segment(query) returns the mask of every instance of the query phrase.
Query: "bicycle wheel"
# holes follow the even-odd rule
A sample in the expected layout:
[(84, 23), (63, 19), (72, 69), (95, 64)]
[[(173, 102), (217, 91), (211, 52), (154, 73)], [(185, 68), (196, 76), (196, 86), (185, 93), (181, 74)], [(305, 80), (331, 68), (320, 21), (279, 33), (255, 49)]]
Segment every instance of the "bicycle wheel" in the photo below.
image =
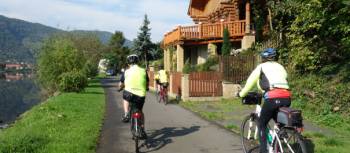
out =
[(162, 87), (161, 88), (159, 92), (159, 97), (158, 101), (160, 104), (163, 99), (163, 95), (164, 95)]
[(300, 133), (299, 134), (296, 130), (287, 128), (283, 128), (278, 132), (278, 136), (280, 139), (280, 144), (279, 142), (275, 140), (274, 145), (274, 149), (276, 153), (279, 153), (283, 151), (285, 153), (307, 153), (306, 145), (303, 138)]
[(139, 153), (139, 145), (138, 147), (139, 143), (139, 138), (137, 137), (133, 140), (135, 140), (135, 152), (138, 153)]
[(164, 96), (164, 104), (167, 105), (168, 101), (168, 95), (166, 93)]
[(241, 125), (241, 130), (240, 128), (241, 134), (241, 141), (243, 148), (244, 153), (257, 153), (259, 152), (259, 148), (258, 131), (257, 124), (258, 122), (256, 117), (254, 116), (256, 115), (250, 115), (246, 117), (245, 117)]
[(160, 102), (161, 96), (161, 94), (159, 90), (156, 94), (156, 98), (157, 102)]
[(159, 92), (156, 87), (155, 91), (155, 95), (158, 100)]
[(138, 153), (139, 153), (139, 146), (138, 148), (139, 143), (139, 139), (140, 135), (139, 137), (140, 133), (139, 135), (140, 131), (139, 133), (138, 120), (133, 118), (131, 120), (131, 127), (132, 139), (134, 140), (135, 144), (135, 152)]

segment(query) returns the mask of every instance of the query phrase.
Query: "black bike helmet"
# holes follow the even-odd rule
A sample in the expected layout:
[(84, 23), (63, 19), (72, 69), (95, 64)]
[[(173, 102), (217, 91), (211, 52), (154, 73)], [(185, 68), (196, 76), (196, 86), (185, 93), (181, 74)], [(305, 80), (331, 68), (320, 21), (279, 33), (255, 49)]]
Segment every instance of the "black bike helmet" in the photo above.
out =
[(269, 48), (265, 49), (263, 52), (262, 50), (261, 56), (263, 59), (268, 60), (275, 60), (276, 56), (277, 52), (276, 54), (276, 49), (274, 48)]
[(132, 55), (127, 56), (127, 63), (131, 65), (132, 64), (137, 64), (139, 61), (138, 56), (136, 54), (132, 54)]

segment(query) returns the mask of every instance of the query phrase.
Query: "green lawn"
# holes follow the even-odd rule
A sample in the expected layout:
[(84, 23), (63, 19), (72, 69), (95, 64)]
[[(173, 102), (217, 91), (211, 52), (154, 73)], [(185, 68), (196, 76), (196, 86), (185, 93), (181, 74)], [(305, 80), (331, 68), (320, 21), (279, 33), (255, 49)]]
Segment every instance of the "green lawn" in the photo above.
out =
[(20, 119), (11, 127), (0, 132), (0, 153), (91, 153), (95, 152), (96, 146), (99, 136), (104, 114), (105, 102), (104, 92), (98, 80), (90, 81), (89, 87), (82, 93), (64, 93), (56, 97), (52, 97), (45, 102), (35, 107), (22, 115)]
[[(188, 101), (179, 103), (180, 105), (196, 113), (202, 117), (208, 120), (216, 122), (233, 131), (239, 133), (240, 124), (243, 118), (248, 114), (255, 109), (255, 106), (250, 106), (242, 105), (239, 99), (234, 99), (230, 100), (224, 99), (223, 100), (214, 102), (192, 102)], [(308, 142), (308, 147), (311, 152), (320, 153), (348, 153), (350, 149), (350, 128), (343, 128), (347, 126), (345, 126), (336, 128), (332, 127), (326, 127), (330, 130), (333, 131), (334, 135), (326, 135), (324, 134), (306, 130), (303, 134), (306, 138)], [(310, 118), (311, 113), (304, 113), (305, 118)]]

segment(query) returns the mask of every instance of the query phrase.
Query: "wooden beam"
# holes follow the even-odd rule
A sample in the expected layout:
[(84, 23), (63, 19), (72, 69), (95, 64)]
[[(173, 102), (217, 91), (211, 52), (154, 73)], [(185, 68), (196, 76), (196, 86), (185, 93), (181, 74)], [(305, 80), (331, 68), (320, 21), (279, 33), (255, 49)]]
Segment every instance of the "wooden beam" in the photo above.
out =
[[(184, 45), (200, 45), (212, 43), (221, 43), (224, 41), (221, 39), (219, 40), (211, 40), (195, 41), (191, 41), (187, 40), (189, 41), (184, 41)], [(231, 37), (230, 42), (237, 42), (242, 41), (243, 37), (239, 38), (232, 38)]]

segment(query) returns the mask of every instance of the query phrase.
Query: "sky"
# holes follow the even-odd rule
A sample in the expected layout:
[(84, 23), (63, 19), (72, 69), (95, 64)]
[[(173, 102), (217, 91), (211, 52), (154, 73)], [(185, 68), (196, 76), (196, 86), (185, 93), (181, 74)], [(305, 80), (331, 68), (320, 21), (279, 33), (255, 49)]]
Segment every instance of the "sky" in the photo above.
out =
[(113, 32), (117, 31), (122, 31), (127, 39), (132, 40), (136, 37), (143, 20), (145, 14), (147, 14), (150, 21), (151, 35), (152, 42), (162, 41), (164, 34), (179, 25), (186, 25), (193, 24), (192, 20), (187, 14), (188, 5), (190, 0), (0, 0), (0, 14), (8, 17), (15, 18), (46, 25), (65, 30), (97, 30)]

